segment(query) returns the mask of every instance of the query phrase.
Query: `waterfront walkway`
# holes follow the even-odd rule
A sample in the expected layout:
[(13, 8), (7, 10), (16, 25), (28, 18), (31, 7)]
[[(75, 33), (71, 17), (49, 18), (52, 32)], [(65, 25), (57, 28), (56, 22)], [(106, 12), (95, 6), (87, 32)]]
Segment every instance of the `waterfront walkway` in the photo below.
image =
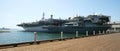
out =
[(70, 40), (58, 41), (45, 43), (33, 45), (23, 46), (10, 48), (2, 49), (0, 49), (0, 51), (120, 51), (120, 33), (115, 33), (113, 34), (108, 34), (104, 35), (94, 36), (82, 38), (72, 39)]

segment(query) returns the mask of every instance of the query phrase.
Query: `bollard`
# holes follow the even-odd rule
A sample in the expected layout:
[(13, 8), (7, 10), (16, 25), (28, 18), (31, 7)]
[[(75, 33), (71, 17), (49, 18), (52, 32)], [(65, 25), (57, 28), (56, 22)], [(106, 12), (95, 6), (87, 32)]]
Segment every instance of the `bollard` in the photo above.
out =
[(86, 36), (88, 36), (88, 31), (86, 31)]
[(99, 31), (99, 34), (101, 34), (101, 31)]
[(37, 32), (34, 32), (34, 43), (36, 43), (36, 36)]
[(93, 35), (95, 35), (95, 31), (93, 31)]
[(61, 39), (63, 39), (63, 32), (61, 30)]
[(78, 37), (78, 31), (76, 31), (76, 37)]

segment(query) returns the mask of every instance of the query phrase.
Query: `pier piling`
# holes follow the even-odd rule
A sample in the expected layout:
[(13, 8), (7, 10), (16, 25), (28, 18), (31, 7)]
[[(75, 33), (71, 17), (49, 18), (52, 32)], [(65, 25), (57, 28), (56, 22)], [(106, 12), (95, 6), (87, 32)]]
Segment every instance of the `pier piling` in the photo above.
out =
[(61, 39), (63, 39), (63, 32), (61, 30)]
[(103, 34), (105, 34), (105, 31), (103, 31)]
[(106, 34), (108, 34), (108, 30), (106, 30)]
[(109, 29), (108, 32), (109, 35), (111, 33)]
[(86, 36), (88, 36), (88, 31), (86, 31)]
[(93, 35), (95, 35), (95, 31), (93, 31)]
[(78, 37), (78, 31), (76, 31), (76, 37)]
[(34, 43), (36, 43), (36, 36), (37, 32), (34, 32)]
[(99, 31), (99, 34), (101, 34), (101, 31)]

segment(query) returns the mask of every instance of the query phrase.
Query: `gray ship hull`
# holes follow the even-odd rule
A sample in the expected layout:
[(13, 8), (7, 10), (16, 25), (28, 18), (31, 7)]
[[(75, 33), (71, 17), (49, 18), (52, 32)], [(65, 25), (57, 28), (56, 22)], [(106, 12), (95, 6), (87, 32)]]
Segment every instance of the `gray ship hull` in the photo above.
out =
[(94, 30), (96, 32), (94, 33), (99, 33), (100, 30), (102, 32), (107, 30), (111, 27), (84, 27), (74, 26), (62, 27), (57, 26), (55, 27), (44, 27), (44, 28), (49, 30), (45, 32), (54, 33), (60, 33), (61, 31), (65, 33), (76, 33), (77, 30), (79, 34), (85, 34), (87, 30), (89, 34), (92, 34)]

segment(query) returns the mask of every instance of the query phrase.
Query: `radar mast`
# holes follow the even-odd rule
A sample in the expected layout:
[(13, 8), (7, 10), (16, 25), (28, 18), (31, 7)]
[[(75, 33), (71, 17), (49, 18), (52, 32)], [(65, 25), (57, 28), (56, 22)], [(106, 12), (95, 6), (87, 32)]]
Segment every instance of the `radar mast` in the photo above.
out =
[(42, 19), (44, 20), (45, 13), (43, 11), (43, 14), (42, 17), (43, 15)]

